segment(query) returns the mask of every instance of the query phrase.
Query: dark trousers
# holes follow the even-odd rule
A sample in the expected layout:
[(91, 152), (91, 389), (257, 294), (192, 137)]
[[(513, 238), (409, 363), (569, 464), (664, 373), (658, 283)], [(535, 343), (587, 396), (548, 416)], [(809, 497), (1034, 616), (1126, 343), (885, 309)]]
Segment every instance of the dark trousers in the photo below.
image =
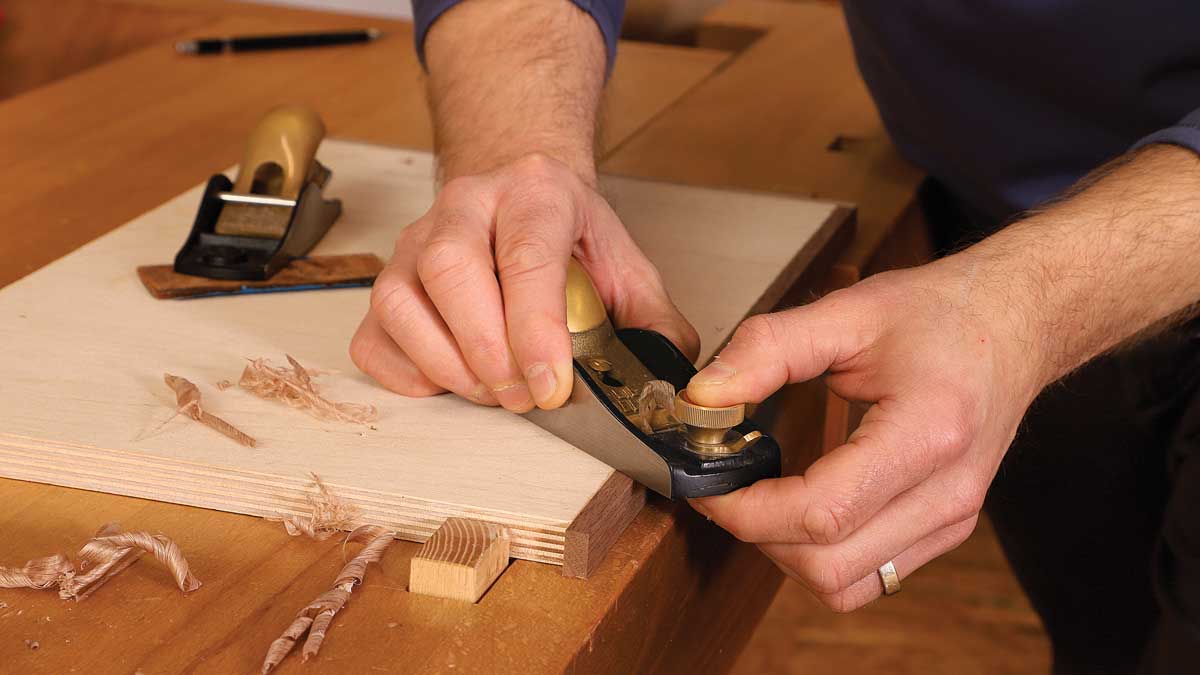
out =
[[(1200, 673), (1200, 321), (1192, 321), (1093, 361), (1044, 391), (1030, 408), (988, 494), (986, 507), (1012, 568), (1043, 621), (1053, 646), (1055, 675), (1130, 673), (1149, 675)], [(955, 249), (995, 229), (952, 203), (932, 201), (925, 193), (934, 230), (943, 251)]]
[(1061, 675), (1113, 673), (1179, 674), (1200, 672), (1200, 344), (1198, 327), (1192, 324), (1091, 363), (1045, 391), (1032, 406), (989, 491), (987, 509), (1015, 573), (1042, 618), (1054, 648), (1054, 672)]

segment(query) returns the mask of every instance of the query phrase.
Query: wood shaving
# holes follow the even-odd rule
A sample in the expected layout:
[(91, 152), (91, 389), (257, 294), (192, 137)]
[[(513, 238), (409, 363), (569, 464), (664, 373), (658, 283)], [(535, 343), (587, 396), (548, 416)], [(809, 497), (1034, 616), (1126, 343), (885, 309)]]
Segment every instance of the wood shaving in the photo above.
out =
[(221, 380), (215, 384), (218, 390), (224, 391), (234, 386), (232, 382), (228, 380)]
[(256, 440), (222, 419), (203, 410), (201, 406), (201, 395), (197, 386), (188, 380), (168, 373), (164, 373), (164, 382), (176, 393), (177, 403), (177, 412), (186, 415), (247, 447), (256, 447)]
[(677, 423), (674, 417), (674, 403), (676, 392), (675, 387), (669, 382), (662, 380), (649, 380), (643, 387), (638, 399), (639, 417), (639, 426), (646, 434), (652, 434)]
[(0, 588), (21, 588), (44, 589), (56, 584), (63, 575), (74, 571), (74, 567), (68, 559), (62, 554), (57, 554), (50, 556), (30, 560), (22, 567), (6, 567), (0, 566)]
[[(152, 535), (144, 531), (120, 533), (115, 524), (102, 529), (98, 535), (84, 544), (79, 553), (82, 573), (70, 576), (61, 583), (59, 595), (64, 599), (82, 600), (104, 583), (131, 564), (144, 553), (149, 553), (168, 569), (180, 590), (186, 593), (198, 589), (201, 583), (191, 572), (188, 564), (177, 544), (163, 535)], [(86, 570), (88, 564), (93, 566)]]
[(395, 537), (395, 532), (379, 526), (366, 525), (356, 529), (347, 536), (345, 543), (365, 542), (364, 547), (349, 561), (343, 566), (331, 589), (322, 594), (298, 612), (295, 618), (279, 638), (270, 645), (262, 666), (261, 672), (265, 675), (280, 663), (294, 648), (296, 643), (307, 634), (301, 653), (304, 662), (318, 653), (331, 623), (336, 614), (345, 606), (355, 585), (362, 583), (366, 568), (371, 563), (377, 563)]
[(349, 528), (361, 513), (356, 506), (345, 502), (330, 491), (317, 474), (311, 474), (316, 492), (307, 494), (305, 498), (312, 513), (308, 516), (286, 515), (267, 519), (282, 522), (289, 535), (296, 536), (303, 534), (315, 540), (325, 540), (335, 533)]
[(201, 584), (190, 571), (189, 565), (176, 544), (164, 535), (152, 535), (145, 531), (121, 532), (118, 525), (111, 523), (102, 527), (93, 538), (84, 543), (78, 554), (78, 567), (61, 554), (35, 559), (18, 568), (0, 567), (0, 587), (45, 589), (57, 585), (60, 598), (82, 600), (135, 561), (144, 553), (149, 552), (170, 571), (178, 587), (185, 593), (198, 589)]
[(312, 377), (318, 371), (308, 371), (288, 354), (289, 368), (272, 366), (266, 358), (252, 359), (245, 368), (238, 383), (240, 387), (265, 399), (281, 401), (292, 407), (303, 410), (320, 419), (354, 423), (367, 425), (378, 417), (377, 409), (371, 405), (346, 402), (332, 402), (322, 397)]
[(39, 641), (26, 639), (25, 644), (29, 649), (35, 651), (41, 647)]

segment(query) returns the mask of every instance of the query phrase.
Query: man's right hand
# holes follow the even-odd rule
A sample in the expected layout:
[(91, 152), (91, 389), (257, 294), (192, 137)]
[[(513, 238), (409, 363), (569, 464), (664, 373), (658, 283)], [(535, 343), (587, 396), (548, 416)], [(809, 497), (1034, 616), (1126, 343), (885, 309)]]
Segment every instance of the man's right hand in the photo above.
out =
[(485, 405), (500, 405), (517, 412), (561, 406), (569, 396), (572, 382), (571, 342), (566, 326), (565, 291), (567, 264), (572, 256), (584, 264), (616, 325), (658, 330), (693, 359), (700, 348), (697, 333), (668, 298), (657, 270), (638, 248), (605, 200), (563, 163), (543, 155), (529, 155), (486, 174), (455, 178), (447, 183), (426, 215), (400, 232), (392, 259), (374, 283), (369, 310), (350, 344), (354, 364), (388, 388), (403, 395), (426, 396), (448, 390)]

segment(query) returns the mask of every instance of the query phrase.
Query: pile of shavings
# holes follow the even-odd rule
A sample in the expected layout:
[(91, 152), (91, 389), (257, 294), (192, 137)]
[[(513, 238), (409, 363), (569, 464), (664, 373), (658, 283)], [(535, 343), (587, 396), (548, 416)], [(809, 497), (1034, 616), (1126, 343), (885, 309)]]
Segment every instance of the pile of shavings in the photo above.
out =
[(276, 367), (265, 358), (251, 359), (245, 368), (238, 383), (240, 387), (262, 398), (281, 401), (292, 407), (303, 410), (319, 419), (367, 425), (377, 419), (378, 413), (375, 406), (348, 402), (333, 402), (321, 396), (313, 377), (320, 373), (308, 371), (288, 354), (287, 359), (290, 367)]

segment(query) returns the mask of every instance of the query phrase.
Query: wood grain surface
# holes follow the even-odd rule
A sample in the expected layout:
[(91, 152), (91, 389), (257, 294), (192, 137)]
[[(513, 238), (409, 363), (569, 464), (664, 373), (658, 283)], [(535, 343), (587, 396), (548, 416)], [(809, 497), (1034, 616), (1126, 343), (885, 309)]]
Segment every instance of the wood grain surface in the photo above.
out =
[(605, 555), (630, 521), (645, 504), (647, 491), (623, 473), (614, 472), (589, 503), (576, 517), (565, 533), (563, 576), (586, 578), (603, 562)]
[(703, 86), (689, 92), (639, 134), (621, 145), (602, 164), (607, 171), (707, 185), (785, 192), (856, 204), (858, 208), (858, 234), (841, 261), (861, 269), (869, 267), (903, 213), (913, 205), (916, 188), (925, 175), (899, 156), (886, 133), (867, 90), (858, 75), (840, 7), (835, 3), (740, 0), (722, 3), (705, 18), (699, 30), (701, 44), (742, 47), (742, 51)]
[(478, 601), (487, 589), (508, 565), (510, 546), (507, 531), (493, 523), (467, 518), (448, 518), (413, 557), (410, 564), (409, 592), (474, 603)]
[(6, 16), (0, 31), (0, 95), (0, 100), (86, 69), (100, 62), (123, 55), (169, 36), (182, 34), (211, 20), (205, 13), (178, 7), (171, 8), (128, 2), (99, 2), (95, 0), (5, 0), (0, 6)]
[(849, 614), (834, 615), (800, 586), (789, 584), (782, 588), (732, 670), (732, 675), (842, 675), (848, 673), (867, 675), (1032, 675), (1051, 673), (1051, 650), (1037, 615), (1031, 608), (1007, 564), (990, 525), (984, 517), (975, 533), (959, 548), (936, 559), (904, 581), (904, 591)]

